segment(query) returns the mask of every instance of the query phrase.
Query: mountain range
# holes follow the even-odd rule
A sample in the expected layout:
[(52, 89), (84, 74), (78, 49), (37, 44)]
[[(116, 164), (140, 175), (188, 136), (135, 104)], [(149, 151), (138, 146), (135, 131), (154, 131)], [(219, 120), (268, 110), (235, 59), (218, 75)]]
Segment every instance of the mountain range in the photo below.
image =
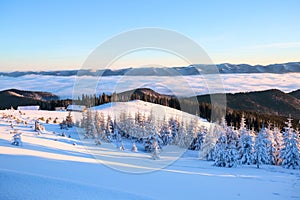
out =
[[(61, 76), (186, 76), (204, 74), (212, 74), (216, 73), (212, 65), (198, 64), (182, 67), (167, 67), (159, 68), (153, 67), (145, 68), (128, 68), (112, 70), (113, 69), (91, 70), (84, 69), (80, 70), (69, 70), (47, 71), (26, 71), (4, 72), (0, 72), (0, 76), (18, 77), (26, 75), (38, 75)], [(275, 73), (282, 74), (280, 73), (300, 72), (300, 62), (288, 62), (288, 63), (264, 65), (233, 64), (228, 63), (218, 64), (216, 66), (220, 74), (243, 73)]]

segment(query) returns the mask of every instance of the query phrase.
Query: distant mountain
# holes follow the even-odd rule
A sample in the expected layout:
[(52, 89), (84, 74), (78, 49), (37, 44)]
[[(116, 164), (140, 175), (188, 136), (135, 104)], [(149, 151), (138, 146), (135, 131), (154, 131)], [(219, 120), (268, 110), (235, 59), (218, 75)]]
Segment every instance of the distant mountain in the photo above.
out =
[[(127, 68), (115, 70), (108, 69), (102, 70), (70, 70), (48, 71), (42, 71), (38, 72), (34, 71), (20, 72), (19, 71), (13, 72), (0, 72), (0, 76), (17, 77), (27, 75), (39, 75), (62, 76), (180, 76), (199, 75), (199, 70), (201, 74), (202, 73), (209, 74), (215, 73), (211, 65), (197, 64), (188, 66), (184, 67), (173, 67), (157, 68), (153, 67), (145, 68)], [(300, 72), (300, 62), (288, 62), (290, 63), (275, 64), (265, 65), (267, 66), (259, 65), (235, 64), (225, 63), (216, 65), (218, 69), (220, 74), (245, 73), (279, 73)]]
[(0, 109), (6, 109), (11, 107), (15, 107), (25, 105), (42, 105), (42, 104), (52, 100), (57, 100), (60, 98), (59, 97), (53, 94), (48, 92), (30, 91), (26, 91), (14, 89), (10, 89), (8, 90), (0, 91)]
[[(295, 97), (289, 93), (285, 93), (279, 90), (273, 89), (271, 90), (261, 91), (242, 93), (226, 94), (227, 104), (228, 109), (248, 111), (260, 113), (280, 116), (284, 116), (286, 117), (290, 115), (295, 118), (300, 119), (300, 99)], [(198, 102), (203, 102), (210, 103), (210, 95), (201, 95), (197, 96)]]
[(289, 93), (290, 95), (300, 100), (300, 89), (299, 89), (297, 90), (296, 90), (292, 92)]
[[(285, 93), (279, 90), (275, 89), (260, 91), (242, 93), (238, 93), (232, 94), (230, 93), (226, 94), (227, 108), (229, 109), (236, 110), (249, 111), (259, 113), (281, 116), (285, 116), (286, 117), (290, 115), (295, 118), (300, 119), (300, 90), (295, 91), (290, 93)], [(168, 95), (161, 94), (147, 88), (139, 88), (139, 89), (128, 91), (118, 94), (118, 96), (123, 98), (122, 100), (127, 101), (131, 99), (140, 99), (145, 100), (150, 102), (159, 103), (165, 101), (170, 101), (177, 97)], [(199, 95), (196, 97), (199, 103), (211, 103), (210, 95)], [(185, 99), (190, 99), (195, 97), (189, 98), (182, 98)], [(219, 94), (213, 94), (217, 96), (221, 94)], [(126, 96), (130, 98), (125, 99)]]

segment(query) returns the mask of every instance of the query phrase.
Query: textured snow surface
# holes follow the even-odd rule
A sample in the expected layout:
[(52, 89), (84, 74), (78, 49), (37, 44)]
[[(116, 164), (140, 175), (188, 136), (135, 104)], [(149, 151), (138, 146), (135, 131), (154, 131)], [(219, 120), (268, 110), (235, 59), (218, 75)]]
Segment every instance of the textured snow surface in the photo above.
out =
[[(114, 91), (121, 92), (142, 87), (146, 87), (154, 90), (160, 93), (169, 94), (174, 94), (175, 89), (176, 87), (176, 95), (180, 96), (198, 94), (205, 94), (223, 92), (227, 92), (234, 93), (238, 92), (255, 91), (271, 89), (279, 89), (285, 92), (289, 92), (300, 88), (300, 83), (299, 81), (300, 73), (273, 74), (271, 73), (257, 73), (253, 74), (227, 74), (215, 75), (215, 74), (203, 76), (180, 76), (176, 77), (160, 76), (136, 76), (130, 77), (116, 76), (98, 77), (86, 76), (78, 77), (74, 76), (66, 77), (59, 76), (29, 75), (14, 78), (10, 77), (2, 76), (0, 82), (0, 90), (15, 88), (17, 89), (37, 91), (44, 91), (51, 92), (63, 98), (81, 95), (82, 93), (89, 94), (100, 93), (104, 92), (111, 93)], [(208, 88), (206, 84), (208, 79), (210, 83), (221, 78), (223, 85), (217, 85), (214, 90)], [(82, 88), (73, 91), (75, 81), (82, 83)]]
[[(57, 124), (44, 124), (46, 129), (45, 133), (38, 135), (32, 130), (33, 120), (43, 116), (62, 119), (66, 117), (68, 112), (32, 111), (22, 111), (27, 114), (20, 116), (17, 111), (0, 111), (0, 117), (2, 112), (9, 113), (28, 121), (28, 125), (21, 124), (15, 125), (15, 129), (22, 133), (23, 146), (11, 146), (12, 134), (9, 120), (0, 118), (0, 199), (81, 199), (247, 199), (265, 199), (283, 199), (300, 199), (300, 171), (285, 169), (279, 166), (271, 166), (263, 165), (259, 170), (254, 166), (239, 166), (235, 168), (221, 168), (212, 166), (211, 162), (198, 160), (198, 152), (186, 151), (184, 155), (175, 162), (163, 169), (158, 169), (153, 172), (136, 174), (122, 172), (111, 168), (107, 165), (96, 160), (91, 156), (83, 145), (84, 141), (79, 140), (76, 128), (72, 128), (68, 130), (60, 130)], [(107, 157), (122, 157), (124, 152), (113, 151), (105, 151), (105, 145), (101, 145), (99, 151), (104, 152)], [(142, 156), (149, 160), (151, 155), (141, 151), (137, 153), (125, 152), (132, 157)], [(63, 132), (72, 138), (59, 136)], [(115, 165), (123, 165), (124, 163), (114, 162)]]

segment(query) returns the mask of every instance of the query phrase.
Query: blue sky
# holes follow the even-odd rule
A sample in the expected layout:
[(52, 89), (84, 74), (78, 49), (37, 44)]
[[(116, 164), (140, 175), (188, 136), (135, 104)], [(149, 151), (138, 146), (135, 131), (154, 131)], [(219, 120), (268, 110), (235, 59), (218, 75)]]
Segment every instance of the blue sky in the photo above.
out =
[[(258, 0), (250, 1), (176, 1), (172, 0), (168, 1), (140, 0), (85, 1), (81, 0), (76, 1), (58, 0), (47, 1), (31, 0), (18, 1), (10, 0), (0, 0), (0, 71), (34, 70), (79, 69), (89, 54), (102, 42), (121, 32), (144, 27), (156, 27), (174, 30), (189, 37), (198, 43), (207, 53), (215, 63), (222, 63), (226, 62), (235, 63), (264, 64), (294, 61), (300, 61), (300, 2), (296, 0), (279, 1), (275, 0), (265, 1)], [(118, 65), (126, 67), (133, 65), (144, 65), (143, 60), (148, 62), (161, 62), (166, 65), (184, 65), (177, 59), (172, 60), (171, 56), (160, 54), (156, 52), (147, 54), (148, 58), (144, 59), (142, 54), (126, 58)], [(161, 60), (155, 60), (151, 61), (151, 56)], [(164, 63), (164, 59), (169, 61)]]

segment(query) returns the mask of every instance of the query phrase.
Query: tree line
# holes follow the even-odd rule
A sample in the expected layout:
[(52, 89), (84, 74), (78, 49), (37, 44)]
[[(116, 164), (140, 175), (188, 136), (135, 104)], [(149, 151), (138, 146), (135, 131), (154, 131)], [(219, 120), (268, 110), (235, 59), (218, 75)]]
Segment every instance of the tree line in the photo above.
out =
[(140, 112), (130, 113), (122, 112), (117, 116), (104, 115), (101, 111), (91, 111), (90, 109), (83, 113), (82, 121), (76, 125), (85, 129), (84, 138), (91, 138), (97, 141), (115, 142), (118, 148), (123, 140), (131, 141), (133, 146), (137, 143), (142, 143), (145, 152), (154, 152), (158, 147), (162, 150), (165, 146), (174, 145), (187, 149), (199, 151), (199, 158), (214, 162), (214, 166), (225, 167), (234, 167), (238, 165), (250, 165), (255, 164), (258, 168), (262, 165), (281, 165), (286, 168), (300, 169), (299, 142), (299, 131), (292, 128), (292, 119), (288, 118), (282, 131), (278, 127), (269, 125), (261, 127), (258, 132), (253, 129), (248, 129), (244, 116), (241, 117), (238, 128), (232, 125), (228, 126), (224, 117), (219, 124), (210, 123), (210, 125), (201, 123), (198, 117), (194, 117), (189, 119), (181, 119), (175, 116), (168, 118), (157, 119), (158, 116), (154, 116), (152, 112), (148, 115)]
[[(212, 107), (211, 103), (194, 101), (188, 98), (177, 98), (174, 96), (155, 94), (151, 93), (154, 91), (148, 93), (138, 92), (127, 92), (118, 94), (114, 92), (115, 93), (109, 94), (103, 93), (99, 95), (89, 95), (83, 94), (78, 98), (73, 100), (69, 99), (61, 100), (54, 100), (47, 102), (39, 102), (38, 105), (40, 105), (41, 109), (50, 110), (55, 110), (55, 107), (66, 107), (71, 104), (84, 105), (88, 108), (91, 107), (100, 105), (111, 102), (124, 102), (132, 100), (140, 100), (157, 104), (170, 107), (175, 109), (184, 111), (191, 114), (199, 116), (212, 122), (216, 122), (220, 121), (223, 116), (220, 113), (219, 118), (215, 119), (211, 119), (212, 113)], [(242, 116), (244, 116), (247, 123), (248, 128), (254, 128), (257, 132), (261, 126), (271, 123), (279, 127), (283, 128), (285, 124), (286, 117), (282, 116), (264, 114), (256, 112), (251, 111), (239, 110), (234, 110), (227, 107), (225, 118), (228, 125), (232, 125), (238, 127)], [(299, 126), (299, 120), (294, 120), (291, 124), (295, 127)], [(215, 106), (213, 111), (218, 112), (218, 106)]]

